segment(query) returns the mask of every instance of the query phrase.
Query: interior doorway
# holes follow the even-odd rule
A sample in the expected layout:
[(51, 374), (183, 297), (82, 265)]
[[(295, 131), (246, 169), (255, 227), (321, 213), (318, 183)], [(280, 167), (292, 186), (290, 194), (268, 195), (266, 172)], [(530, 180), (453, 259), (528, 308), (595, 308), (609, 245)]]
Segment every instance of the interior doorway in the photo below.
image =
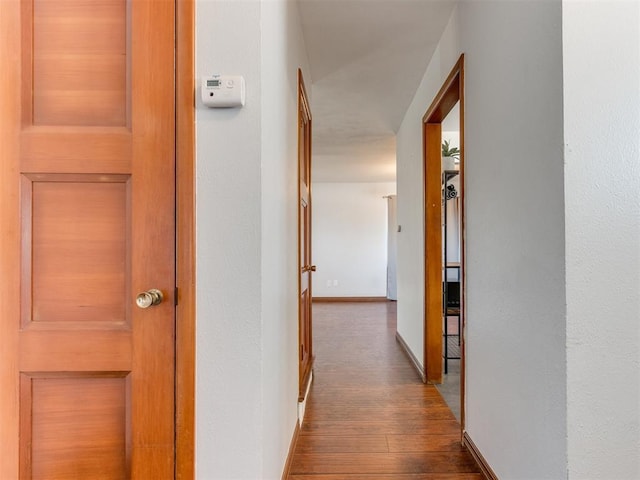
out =
[[(464, 335), (466, 318), (464, 312), (465, 283), (464, 254), (464, 155), (464, 54), (459, 59), (423, 117), (424, 196), (425, 202), (425, 271), (424, 364), (427, 383), (442, 384), (445, 364), (445, 343), (449, 338), (448, 323), (449, 316), (448, 304), (457, 282), (458, 293), (460, 380), (460, 420), (462, 431), (464, 431)], [(459, 152), (457, 168), (443, 170), (442, 159), (443, 148), (442, 125), (445, 119), (455, 107), (459, 110), (458, 130), (459, 134)], [(448, 250), (447, 227), (443, 228), (444, 221), (449, 211), (446, 198), (450, 186), (457, 190), (451, 199), (458, 201), (459, 257), (455, 262), (443, 256)], [(453, 182), (457, 181), (458, 189)]]
[(460, 307), (461, 253), (461, 235), (460, 222), (461, 218), (460, 185), (460, 162), (459, 101), (442, 121), (442, 174), (442, 252), (443, 274), (443, 348), (444, 370), (442, 383), (437, 385), (438, 390), (458, 420), (461, 414), (460, 395), (461, 339), (462, 311)]

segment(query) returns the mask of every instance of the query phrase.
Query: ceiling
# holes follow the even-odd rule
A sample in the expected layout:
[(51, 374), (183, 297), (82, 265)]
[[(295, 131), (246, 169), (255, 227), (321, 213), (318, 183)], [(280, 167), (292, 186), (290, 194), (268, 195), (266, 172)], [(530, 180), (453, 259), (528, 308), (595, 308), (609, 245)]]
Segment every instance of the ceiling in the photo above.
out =
[(313, 119), (314, 181), (362, 182), (367, 181), (395, 181), (395, 137), (407, 108), (411, 102), (453, 9), (456, 0), (298, 0), (305, 41), (310, 62), (311, 80), (311, 102)]

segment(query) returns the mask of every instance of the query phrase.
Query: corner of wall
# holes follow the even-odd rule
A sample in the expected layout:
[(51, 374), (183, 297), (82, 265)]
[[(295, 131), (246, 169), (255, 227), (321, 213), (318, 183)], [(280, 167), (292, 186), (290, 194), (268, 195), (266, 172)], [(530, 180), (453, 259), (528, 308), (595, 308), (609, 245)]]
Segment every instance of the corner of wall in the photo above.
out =
[(466, 363), (466, 429), (497, 475), (502, 478), (564, 478), (566, 473), (566, 371), (564, 237), (562, 51), (562, 9), (560, 3), (524, 0), (519, 2), (464, 2), (459, 4), (461, 45), (465, 52), (465, 139), (466, 331), (465, 335)]
[(437, 47), (428, 65), (423, 78), (405, 115), (397, 135), (397, 189), (398, 193), (397, 208), (398, 224), (402, 225), (402, 232), (398, 234), (398, 262), (397, 266), (398, 278), (398, 331), (415, 357), (423, 368), (424, 348), (424, 263), (424, 234), (422, 128), (422, 118), (461, 53), (459, 45), (458, 6), (453, 11)]
[(297, 83), (298, 68), (308, 72), (308, 62), (296, 2), (285, 0), (261, 2), (261, 84), (255, 87), (261, 90), (261, 195), (260, 199), (261, 211), (260, 279), (262, 326), (261, 389), (262, 432), (261, 445), (263, 457), (261, 478), (279, 478), (287, 458), (292, 434), (298, 419), (298, 329), (297, 204), (297, 138), (298, 134)]

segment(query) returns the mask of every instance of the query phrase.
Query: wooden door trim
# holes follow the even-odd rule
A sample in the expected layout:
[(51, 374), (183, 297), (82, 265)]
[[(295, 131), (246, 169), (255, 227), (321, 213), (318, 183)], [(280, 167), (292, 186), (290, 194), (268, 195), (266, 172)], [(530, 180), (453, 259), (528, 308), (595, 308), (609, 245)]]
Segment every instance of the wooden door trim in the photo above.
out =
[[(464, 140), (464, 55), (462, 53), (423, 117), (423, 151), (425, 231), (424, 258), (425, 279), (424, 328), (424, 366), (427, 382), (434, 383), (442, 383), (442, 278), (441, 197), (441, 123), (458, 101), (460, 110), (460, 184), (459, 195), (461, 207), (461, 266), (462, 332), (465, 332), (466, 314), (465, 226), (464, 186), (465, 182), (464, 165), (465, 153)], [(465, 354), (464, 335), (461, 337), (461, 371), (460, 375), (461, 427), (464, 432), (465, 418), (464, 400), (465, 384)]]
[[(20, 225), (20, 212), (13, 206), (20, 194), (18, 183), (13, 180), (17, 177), (17, 160), (20, 150), (18, 121), (21, 117), (23, 106), (18, 96), (5, 94), (4, 89), (15, 93), (20, 87), (19, 67), (3, 69), (3, 78), (0, 86), (3, 90), (0, 98), (0, 182), (3, 194), (0, 199), (0, 226), (2, 230), (0, 236), (0, 264), (2, 268), (2, 275), (8, 278), (20, 278), (20, 258), (12, 253), (20, 251), (20, 229), (8, 227)], [(0, 412), (10, 412), (10, 418), (3, 418), (0, 430), (0, 445), (4, 446), (0, 451), (0, 478), (19, 478), (18, 464), (15, 460), (19, 458), (19, 443), (15, 439), (19, 438), (19, 406), (17, 401), (18, 393), (5, 385), (18, 385), (14, 375), (17, 365), (12, 365), (7, 359), (17, 359), (19, 339), (17, 328), (8, 328), (10, 321), (16, 319), (20, 314), (20, 282), (10, 282), (3, 280), (0, 284), (0, 353)], [(0, 6), (0, 31), (10, 31), (16, 26), (12, 24), (19, 15), (20, 3), (1, 1)], [(0, 41), (0, 62), (4, 68), (4, 62), (9, 58), (18, 58), (21, 45), (13, 34), (8, 40)], [(12, 198), (10, 202), (3, 199)]]
[[(298, 231), (298, 290), (297, 294), (298, 302), (298, 323), (299, 329), (298, 358), (299, 370), (303, 367), (300, 357), (300, 351), (303, 344), (301, 327), (302, 313), (300, 307), (300, 299), (302, 292), (302, 283), (301, 274), (303, 266), (303, 262), (301, 244), (302, 238), (301, 233), (302, 221), (300, 210), (300, 199), (302, 194), (301, 183), (301, 176), (300, 141), (305, 142), (305, 139), (300, 139), (300, 128), (302, 127), (300, 111), (303, 110), (308, 118), (309, 130), (309, 151), (311, 151), (312, 119), (310, 107), (302, 71), (299, 67), (297, 72), (298, 94), (298, 146), (297, 191)], [(312, 377), (312, 373), (314, 359), (313, 348), (313, 330), (312, 319), (309, 323), (309, 328), (310, 344), (308, 345), (310, 360), (309, 368), (305, 372), (299, 371), (299, 391), (298, 400), (300, 403), (304, 400)], [(310, 156), (307, 174), (308, 176), (308, 204), (309, 208), (308, 227), (308, 239), (306, 239), (309, 245), (311, 244), (312, 226), (311, 228), (312, 216), (311, 167), (312, 160)], [(312, 302), (312, 285), (311, 272), (306, 272), (309, 276), (308, 285), (310, 300)], [(310, 250), (310, 262), (312, 253)]]
[(194, 73), (195, 57), (194, 41), (195, 35), (195, 0), (176, 0), (176, 156), (176, 239), (177, 243), (176, 256), (176, 284), (178, 289), (176, 315), (176, 462), (175, 478), (179, 480), (191, 480), (195, 478), (195, 321), (195, 186), (195, 95), (194, 91), (195, 79)]

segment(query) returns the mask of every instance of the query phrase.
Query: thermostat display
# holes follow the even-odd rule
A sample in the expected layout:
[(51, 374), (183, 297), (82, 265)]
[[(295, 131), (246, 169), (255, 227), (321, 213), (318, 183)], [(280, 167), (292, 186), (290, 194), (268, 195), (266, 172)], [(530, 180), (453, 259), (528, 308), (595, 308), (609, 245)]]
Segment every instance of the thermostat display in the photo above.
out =
[(229, 75), (214, 75), (209, 77), (204, 78), (201, 85), (201, 96), (203, 104), (211, 108), (219, 108), (240, 107), (244, 105), (245, 101), (245, 84), (243, 76)]

